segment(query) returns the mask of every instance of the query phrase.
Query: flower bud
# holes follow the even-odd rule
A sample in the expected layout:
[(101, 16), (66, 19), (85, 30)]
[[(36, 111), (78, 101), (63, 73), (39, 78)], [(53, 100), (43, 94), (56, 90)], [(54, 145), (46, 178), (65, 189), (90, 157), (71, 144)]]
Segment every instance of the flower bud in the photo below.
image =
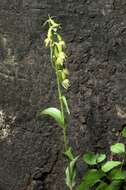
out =
[(64, 61), (66, 56), (64, 52), (60, 52), (58, 55), (58, 57), (56, 61), (56, 64), (59, 65), (63, 65)]
[(68, 79), (64, 79), (66, 80), (63, 80), (62, 85), (65, 89), (68, 89), (70, 86), (70, 81)]
[(48, 46), (50, 42), (50, 41), (47, 37), (44, 42), (45, 42), (45, 46), (48, 47)]
[(62, 70), (62, 80), (63, 82), (66, 78), (66, 75)]
[(69, 74), (69, 72), (67, 68), (65, 68), (64, 67), (63, 72), (67, 77)]
[(60, 41), (59, 44), (60, 46), (65, 48), (66, 46), (65, 42), (64, 41)]

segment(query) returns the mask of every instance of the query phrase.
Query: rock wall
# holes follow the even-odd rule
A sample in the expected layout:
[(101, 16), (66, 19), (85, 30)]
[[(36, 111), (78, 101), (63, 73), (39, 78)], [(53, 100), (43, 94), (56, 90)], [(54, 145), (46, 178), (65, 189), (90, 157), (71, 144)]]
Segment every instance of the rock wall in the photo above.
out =
[[(71, 87), (67, 94), (72, 112), (69, 133), (69, 139), (72, 146), (76, 153), (79, 154), (89, 150), (99, 151), (104, 151), (108, 149), (110, 143), (117, 138), (117, 133), (126, 123), (126, 20), (126, 0), (66, 0), (0, 0), (0, 190), (65, 190), (64, 179), (64, 160), (62, 157), (62, 151), (63, 147), (61, 130), (53, 121), (45, 118), (41, 119), (36, 117), (37, 111), (48, 106), (53, 106), (57, 105), (55, 78), (49, 60), (48, 50), (46, 50), (43, 43), (47, 29), (41, 26), (46, 21), (48, 14), (56, 16), (56, 20), (63, 24), (62, 33), (67, 44), (68, 60), (68, 65), (70, 72)], [(80, 164), (78, 167), (78, 176), (82, 175), (83, 169)]]

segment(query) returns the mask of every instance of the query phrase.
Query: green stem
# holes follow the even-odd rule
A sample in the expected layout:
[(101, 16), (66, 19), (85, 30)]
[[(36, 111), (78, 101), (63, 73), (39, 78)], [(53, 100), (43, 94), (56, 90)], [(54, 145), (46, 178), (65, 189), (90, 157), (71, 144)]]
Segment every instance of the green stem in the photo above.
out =
[(60, 83), (58, 75), (58, 69), (57, 68), (55, 69), (56, 73), (57, 82), (58, 92), (59, 100), (61, 109), (61, 113), (64, 120), (63, 132), (64, 146), (66, 152), (67, 149), (67, 126), (65, 122), (64, 111), (64, 109), (62, 99), (62, 95), (61, 90)]
[(65, 124), (64, 127), (63, 131), (64, 141), (65, 150), (66, 152), (68, 148), (67, 145), (68, 145), (67, 140), (67, 128)]
[[(68, 145), (67, 140), (67, 126), (65, 122), (64, 112), (64, 108), (62, 99), (62, 95), (61, 90), (60, 83), (58, 75), (58, 70), (56, 66), (55, 68), (54, 66), (56, 75), (57, 83), (58, 94), (60, 105), (61, 113), (64, 121), (63, 132), (64, 146), (66, 152), (67, 148), (67, 143)], [(51, 56), (49, 57), (51, 57), (51, 61), (52, 65), (54, 65), (53, 62), (53, 49), (50, 45), (50, 52)]]
[(58, 69), (57, 68), (55, 69), (56, 71), (57, 84), (58, 92), (59, 100), (60, 104), (62, 117), (64, 118), (64, 111), (62, 99), (62, 95), (60, 87), (60, 83), (58, 75)]

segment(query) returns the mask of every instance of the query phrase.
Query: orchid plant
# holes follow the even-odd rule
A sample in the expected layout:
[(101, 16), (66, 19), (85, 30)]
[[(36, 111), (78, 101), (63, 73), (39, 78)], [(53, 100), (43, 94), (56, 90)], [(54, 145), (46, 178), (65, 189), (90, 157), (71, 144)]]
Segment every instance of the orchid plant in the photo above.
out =
[[(69, 76), (69, 72), (67, 68), (66, 63), (67, 56), (65, 51), (66, 45), (62, 37), (59, 32), (61, 28), (60, 24), (54, 21), (53, 17), (49, 17), (45, 24), (48, 24), (48, 30), (47, 35), (45, 41), (45, 45), (50, 51), (50, 60), (55, 73), (56, 79), (57, 88), (59, 104), (59, 108), (51, 107), (45, 109), (40, 112), (40, 115), (46, 115), (52, 117), (56, 122), (61, 129), (63, 134), (64, 149), (63, 152), (67, 159), (67, 166), (65, 172), (66, 179), (65, 181), (67, 186), (69, 190), (74, 190), (72, 189), (81, 190), (126, 190), (126, 173), (125, 169), (126, 165), (126, 153), (125, 146), (122, 142), (118, 142), (110, 146), (110, 157), (108, 160), (106, 154), (89, 152), (83, 155), (82, 160), (87, 164), (88, 168), (81, 181), (79, 185), (75, 186), (76, 184), (76, 163), (78, 160), (79, 156), (75, 157), (73, 153), (72, 148), (69, 143), (67, 131), (69, 126), (68, 123), (68, 119), (70, 115), (70, 110), (68, 105), (67, 100), (64, 94), (64, 90), (67, 90), (70, 86)], [(126, 128), (124, 128), (121, 134), (124, 137), (126, 137)]]
[(75, 185), (76, 167), (76, 162), (80, 156), (74, 157), (71, 146), (69, 145), (67, 132), (68, 128), (68, 118), (70, 114), (70, 110), (65, 96), (63, 93), (63, 89), (66, 90), (70, 87), (70, 82), (68, 78), (69, 74), (69, 72), (67, 68), (66, 63), (67, 56), (65, 51), (66, 45), (66, 44), (63, 39), (59, 32), (61, 28), (60, 24), (54, 21), (52, 17), (49, 17), (45, 24), (48, 24), (48, 29), (47, 36), (45, 40), (45, 45), (50, 51), (50, 60), (56, 76), (57, 89), (58, 93), (58, 97), (60, 108), (51, 107), (44, 109), (46, 110), (41, 111), (40, 115), (47, 115), (53, 118), (57, 123), (61, 129), (63, 133), (64, 149), (64, 154), (66, 157), (68, 161), (68, 165), (65, 171), (66, 179), (66, 184), (70, 190), (72, 190)]

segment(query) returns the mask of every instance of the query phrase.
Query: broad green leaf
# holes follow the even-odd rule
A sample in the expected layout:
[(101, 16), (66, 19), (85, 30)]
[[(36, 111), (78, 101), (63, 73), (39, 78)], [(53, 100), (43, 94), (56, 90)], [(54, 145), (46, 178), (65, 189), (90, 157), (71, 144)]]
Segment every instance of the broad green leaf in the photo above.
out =
[(114, 168), (115, 167), (116, 167), (122, 164), (122, 162), (118, 161), (108, 161), (102, 166), (101, 170), (102, 168), (102, 171), (107, 172)]
[(77, 190), (87, 190), (91, 187), (95, 185), (97, 183), (101, 181), (100, 179), (104, 177), (105, 175), (105, 173), (100, 170), (94, 169), (92, 169), (88, 171), (83, 178), (82, 182), (81, 183), (78, 187)]
[(97, 156), (97, 161), (96, 159), (97, 163), (100, 163), (106, 159), (106, 155), (104, 154), (99, 154), (95, 155)]
[(65, 157), (66, 155), (69, 160), (73, 160), (74, 158), (72, 151), (72, 148), (70, 146), (65, 153), (64, 151)]
[(104, 190), (119, 190), (122, 183), (121, 181), (112, 181), (112, 183)]
[(70, 111), (68, 106), (67, 101), (65, 96), (62, 96), (61, 98), (65, 107), (68, 114), (70, 115)]
[(126, 137), (126, 127), (124, 127), (122, 131), (122, 136), (125, 137)]
[(89, 190), (89, 189), (92, 185), (93, 184), (90, 185), (85, 182), (87, 181), (82, 181), (80, 185), (78, 186), (76, 190)]
[(63, 118), (60, 110), (56, 108), (50, 107), (52, 108), (48, 108), (44, 110), (39, 114), (42, 115), (48, 115), (52, 117), (54, 120), (55, 118), (55, 120), (62, 128), (64, 125), (64, 118)]
[(105, 190), (108, 186), (108, 184), (104, 182), (100, 182), (100, 183), (95, 190)]
[(125, 152), (125, 145), (122, 143), (117, 143), (113, 145), (110, 147), (111, 152), (115, 153), (116, 154), (120, 154)]
[(92, 165), (96, 165), (97, 164), (96, 161), (96, 156), (93, 152), (89, 152), (85, 154), (84, 153), (83, 159), (87, 164)]
[(100, 153), (94, 154), (93, 152), (89, 152), (85, 154), (84, 153), (83, 159), (87, 164), (91, 165), (95, 165), (105, 160), (106, 156), (105, 154), (98, 154)]
[(113, 169), (109, 174), (109, 176), (108, 174), (109, 179), (114, 180), (122, 180), (126, 179), (126, 171), (118, 169)]
[(70, 162), (68, 166), (65, 171), (66, 177), (66, 184), (70, 189), (74, 187), (75, 185), (76, 170), (75, 166), (77, 161), (79, 157), (78, 155), (77, 157), (76, 157), (71, 161)]

